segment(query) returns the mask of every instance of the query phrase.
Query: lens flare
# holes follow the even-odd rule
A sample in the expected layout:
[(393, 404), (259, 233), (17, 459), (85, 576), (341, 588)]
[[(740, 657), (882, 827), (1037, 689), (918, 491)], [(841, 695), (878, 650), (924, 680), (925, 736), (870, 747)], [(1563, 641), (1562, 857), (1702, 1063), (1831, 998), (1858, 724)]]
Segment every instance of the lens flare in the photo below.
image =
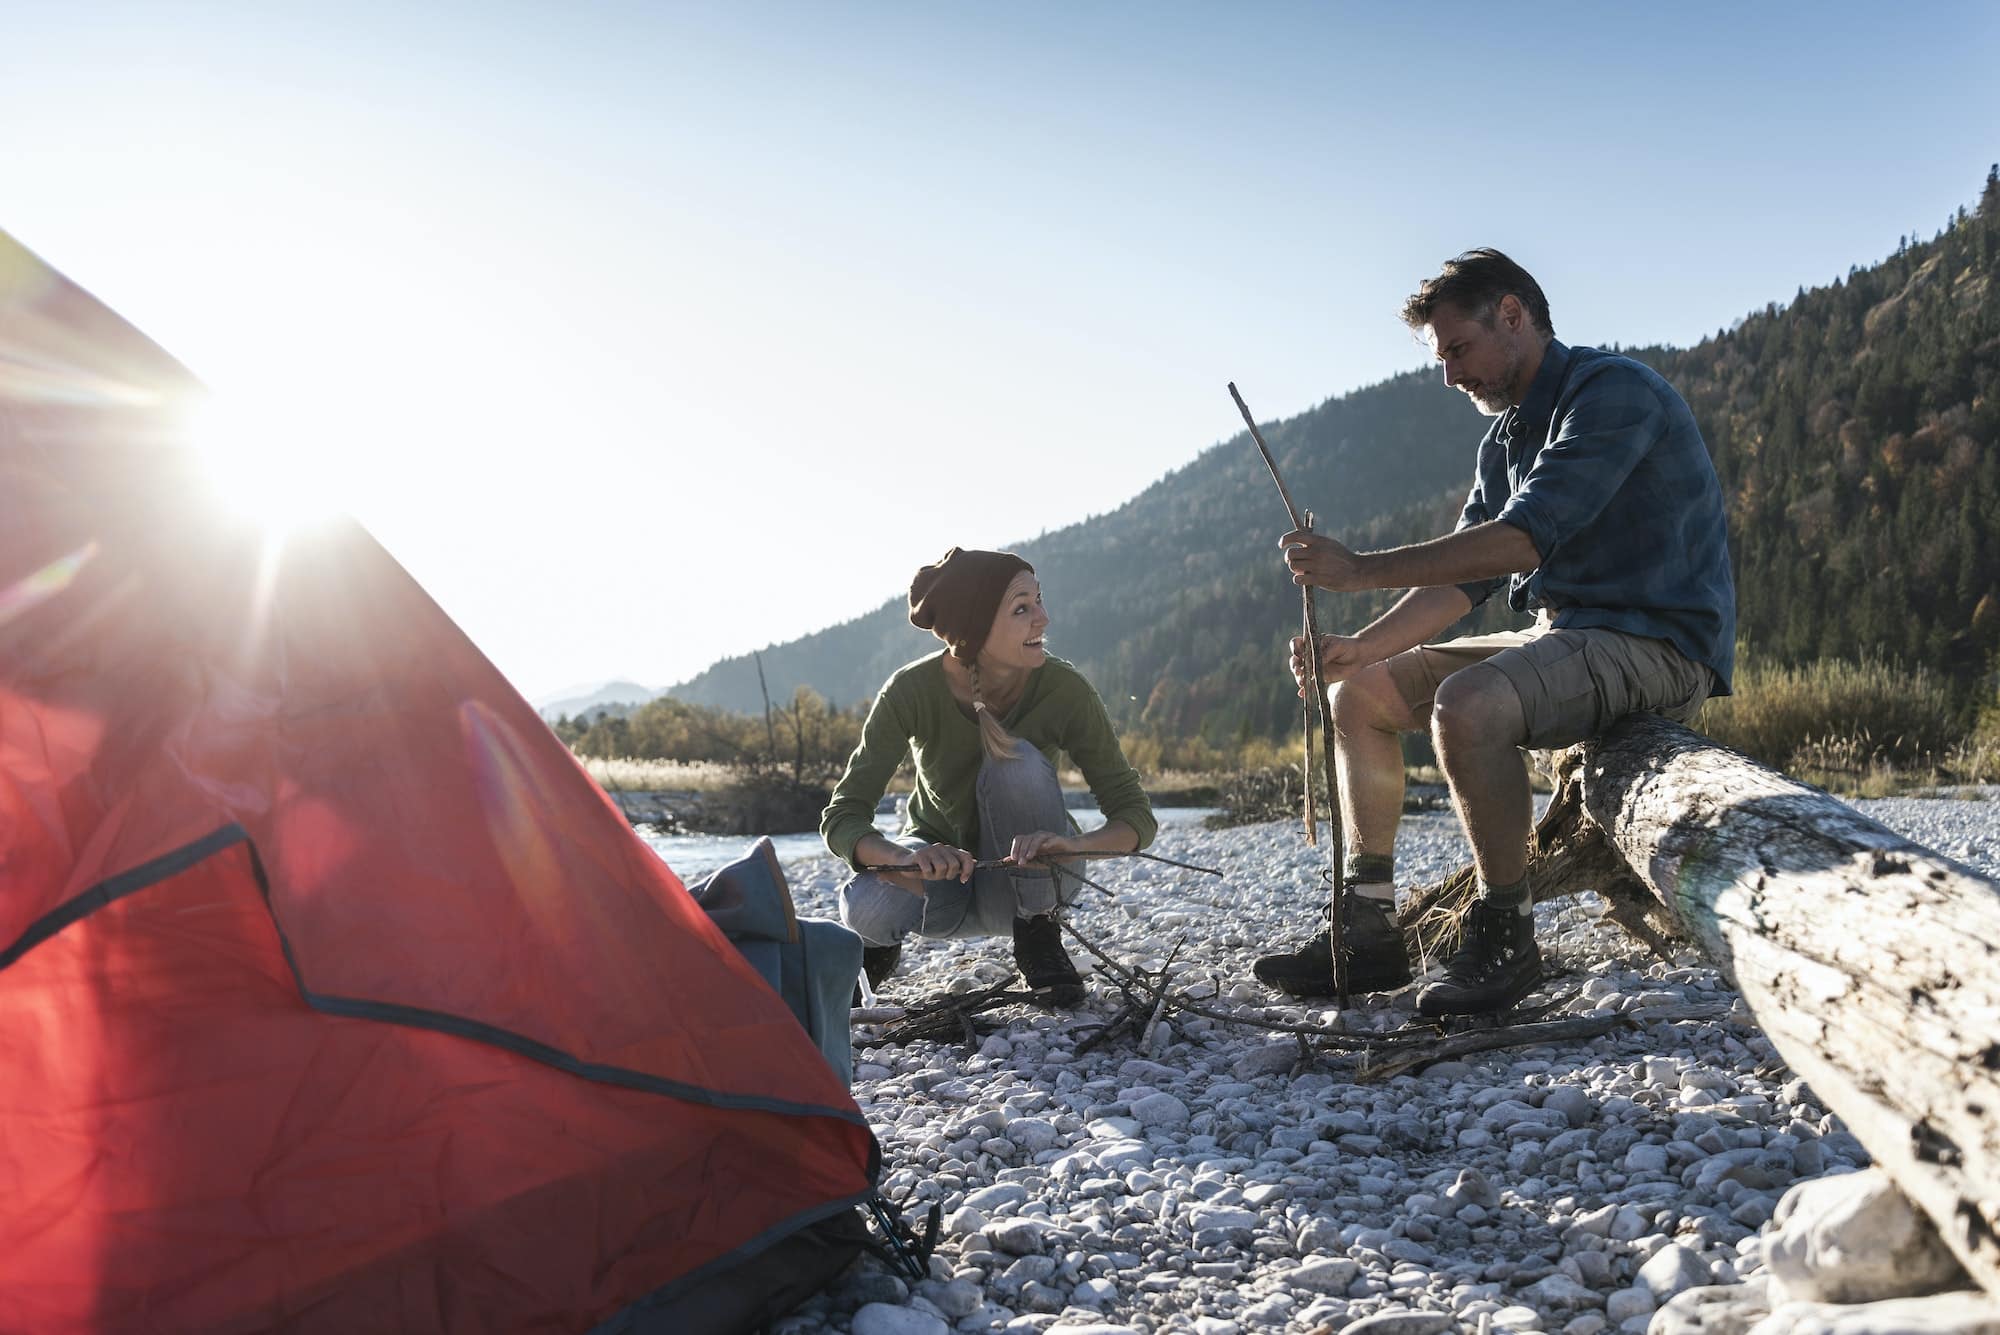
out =
[(92, 539), (82, 547), (40, 568), (0, 590), (0, 626), (5, 624), (67, 588), (86, 564), (98, 553), (98, 543)]

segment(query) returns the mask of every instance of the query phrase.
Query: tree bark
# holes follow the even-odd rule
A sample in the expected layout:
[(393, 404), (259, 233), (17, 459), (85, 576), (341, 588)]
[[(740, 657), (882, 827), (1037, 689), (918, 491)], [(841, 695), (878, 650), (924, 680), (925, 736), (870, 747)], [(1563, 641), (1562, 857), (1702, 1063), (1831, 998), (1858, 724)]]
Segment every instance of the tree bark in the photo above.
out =
[(1871, 821), (1839, 801), (1666, 720), (1644, 714), (1623, 720), (1602, 737), (1568, 754), (1580, 778), (1580, 845), (1595, 831), (1708, 958), (1729, 975), (1779, 1053), (1926, 1213), (1981, 1287), (2000, 1296), (2000, 885)]

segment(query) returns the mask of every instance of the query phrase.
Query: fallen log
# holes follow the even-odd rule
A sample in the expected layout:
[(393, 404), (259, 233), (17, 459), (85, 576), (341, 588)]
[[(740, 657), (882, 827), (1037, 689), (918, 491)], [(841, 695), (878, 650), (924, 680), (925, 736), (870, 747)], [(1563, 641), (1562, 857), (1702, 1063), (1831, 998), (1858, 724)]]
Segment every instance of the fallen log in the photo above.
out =
[[(1642, 714), (1623, 720), (1603, 737), (1559, 756), (1562, 782), (1537, 833), (1536, 874), (1564, 894), (1589, 879), (1640, 884), (1680, 931), (1730, 977), (1774, 1047), (1933, 1222), (1978, 1284), (2000, 1297), (2000, 885), (1865, 818), (1846, 805), (1673, 723)], [(1430, 891), (1430, 918), (1449, 923), (1451, 895)]]

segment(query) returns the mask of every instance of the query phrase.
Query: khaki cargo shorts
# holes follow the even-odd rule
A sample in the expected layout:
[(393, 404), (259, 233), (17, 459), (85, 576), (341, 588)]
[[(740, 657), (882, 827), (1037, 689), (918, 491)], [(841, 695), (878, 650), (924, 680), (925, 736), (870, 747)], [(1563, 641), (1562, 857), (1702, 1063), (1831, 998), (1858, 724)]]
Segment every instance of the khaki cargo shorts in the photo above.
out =
[(1387, 659), (1385, 666), (1405, 703), (1420, 726), (1428, 726), (1434, 696), (1444, 678), (1462, 669), (1497, 670), (1513, 685), (1523, 707), (1529, 749), (1559, 749), (1595, 736), (1629, 712), (1654, 712), (1678, 722), (1688, 723), (1711, 692), (1714, 678), (1710, 669), (1685, 657), (1670, 642), (1604, 628), (1558, 628), (1541, 619), (1528, 630), (1467, 637), (1415, 647)]

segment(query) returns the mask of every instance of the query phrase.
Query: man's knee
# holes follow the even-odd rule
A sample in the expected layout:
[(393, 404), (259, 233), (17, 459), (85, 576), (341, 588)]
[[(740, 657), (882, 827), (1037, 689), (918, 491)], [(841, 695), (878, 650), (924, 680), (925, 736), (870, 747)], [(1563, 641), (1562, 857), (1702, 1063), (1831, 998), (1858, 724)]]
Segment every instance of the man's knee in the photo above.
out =
[(1525, 715), (1518, 693), (1506, 674), (1483, 662), (1457, 671), (1441, 681), (1433, 706), (1432, 725), (1434, 739), (1440, 751), (1465, 746), (1520, 746), (1526, 739)]
[(1367, 728), (1407, 732), (1417, 725), (1384, 661), (1367, 666), (1331, 688), (1330, 696), (1335, 727), (1341, 733), (1352, 733)]

